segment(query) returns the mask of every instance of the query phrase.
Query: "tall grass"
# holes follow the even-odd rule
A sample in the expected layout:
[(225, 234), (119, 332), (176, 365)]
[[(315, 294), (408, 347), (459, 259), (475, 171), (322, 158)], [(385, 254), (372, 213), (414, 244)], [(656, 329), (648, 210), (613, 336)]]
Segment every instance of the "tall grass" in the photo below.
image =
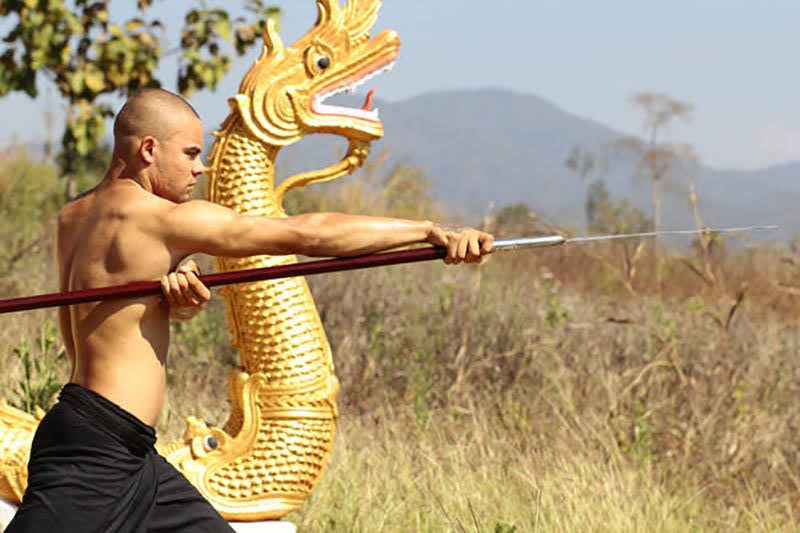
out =
[[(728, 242), (700, 243), (654, 258), (646, 244), (603, 244), (492, 256), (480, 266), (447, 267), (440, 263), (411, 265), (309, 278), (332, 348), (342, 389), (339, 400), (341, 419), (332, 461), (317, 490), (302, 508), (289, 516), (303, 531), (796, 531), (800, 525), (800, 369), (798, 324), (800, 259), (792, 248), (733, 247)], [(183, 433), (183, 417), (192, 413), (221, 424), (227, 412), (225, 377), (237, 362), (229, 346), (223, 307), (219, 300), (191, 323), (177, 325), (169, 365), (170, 399), (157, 429), (165, 440)], [(385, 179), (377, 172), (352, 178), (345, 186), (321, 187), (289, 198), (294, 210), (323, 209), (433, 218), (442, 210), (431, 201), (418, 174), (402, 168)], [(0, 317), (1, 395), (9, 398), (23, 368), (11, 355), (23, 337), (35, 339), (49, 311)], [(24, 284), (28, 271), (16, 270), (5, 281), (32, 293), (51, 288), (47, 278)], [(44, 248), (29, 258), (35, 265), (53, 261)], [(508, 230), (488, 220), (475, 221), (501, 234)]]
[(566, 444), (557, 436), (535, 435), (512, 431), (498, 421), (492, 407), (477, 406), (457, 418), (442, 412), (433, 428), (418, 429), (414, 415), (407, 407), (394, 408), (386, 406), (369, 415), (351, 416), (342, 421), (329, 470), (305, 506), (289, 517), (303, 531), (484, 531), (491, 532), (578, 531), (793, 531), (796, 526), (774, 509), (772, 503), (751, 495), (741, 495), (741, 501), (723, 507), (696, 477), (675, 480), (656, 463), (636, 464), (607, 458), (589, 449)]
[[(474, 483), (463, 486), (462, 510), (470, 493), (478, 500), (507, 485), (517, 511), (499, 515), (529, 531), (530, 497), (522, 495), (538, 489), (569, 465), (578, 487), (595, 482), (575, 477), (582, 471), (601, 486), (627, 482), (639, 499), (624, 506), (577, 491), (563, 505), (593, 509), (582, 530), (595, 530), (603, 513), (621, 525), (626, 517), (663, 515), (664, 522), (648, 522), (639, 529), (679, 530), (693, 522), (708, 530), (796, 524), (800, 483), (797, 470), (800, 385), (796, 322), (757, 301), (741, 305), (726, 329), (719, 321), (717, 307), (729, 312), (729, 307), (700, 294), (683, 300), (664, 293), (634, 297), (562, 284), (552, 270), (554, 257), (496, 257), (476, 271), (427, 265), (320, 278), (311, 281), (333, 345), (343, 392), (340, 404), (359, 421), (344, 427), (344, 442), (372, 442), (366, 436), (372, 419), (395, 430), (398, 448), (393, 454), (356, 445), (358, 460), (387, 469), (413, 455), (405, 445), (430, 446), (434, 463), (456, 461), (446, 495), (459, 494), (458, 486), (496, 454), (513, 470), (533, 459), (538, 465), (525, 491), (505, 479), (500, 469), (482, 485)], [(556, 529), (576, 530), (581, 516), (576, 510), (548, 523)], [(687, 507), (684, 517), (661, 507), (661, 499)], [(454, 514), (472, 531), (470, 513)], [(404, 416), (386, 415), (388, 405), (397, 406)], [(484, 453), (466, 453), (463, 442)]]

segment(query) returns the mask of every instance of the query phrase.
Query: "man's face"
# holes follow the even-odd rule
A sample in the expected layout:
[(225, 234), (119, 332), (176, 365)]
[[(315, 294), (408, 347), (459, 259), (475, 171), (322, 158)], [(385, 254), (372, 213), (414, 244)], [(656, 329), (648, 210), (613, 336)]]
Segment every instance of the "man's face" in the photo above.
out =
[(184, 202), (190, 199), (192, 191), (197, 183), (198, 176), (204, 172), (206, 168), (201, 158), (203, 138), (202, 124), (199, 118), (188, 115), (184, 118), (177, 119), (172, 134), (163, 141), (159, 143), (155, 160), (156, 175), (153, 192), (159, 196), (177, 203)]

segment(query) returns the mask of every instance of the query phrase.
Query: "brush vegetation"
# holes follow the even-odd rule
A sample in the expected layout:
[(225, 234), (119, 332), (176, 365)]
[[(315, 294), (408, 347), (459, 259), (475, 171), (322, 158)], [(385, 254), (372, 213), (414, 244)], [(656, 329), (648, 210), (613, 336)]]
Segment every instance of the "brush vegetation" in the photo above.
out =
[[(475, 531), (499, 533), (545, 531), (796, 531), (800, 524), (800, 371), (798, 317), (800, 305), (800, 252), (790, 247), (765, 248), (710, 236), (654, 256), (647, 242), (605, 243), (493, 256), (479, 266), (450, 267), (433, 262), (309, 278), (332, 347), (341, 388), (339, 429), (330, 465), (308, 503), (288, 517), (303, 531)], [(53, 220), (63, 188), (52, 169), (14, 153), (0, 158), (0, 282), (4, 298), (55, 290), (52, 248)], [(221, 425), (228, 411), (225, 377), (238, 361), (229, 341), (223, 302), (217, 298), (192, 322), (176, 323), (169, 367), (169, 399), (158, 427), (162, 440), (180, 437), (187, 414)], [(53, 329), (54, 310), (0, 316), (0, 396), (23, 408), (54, 401), (54, 384), (67, 380), (63, 349)], [(294, 212), (316, 209), (441, 219), (449, 216), (434, 202), (423, 173), (411, 168), (384, 169), (377, 165), (345, 181), (294, 194), (287, 202)], [(504, 236), (551, 231), (525, 206), (510, 206), (485, 219), (469, 221)], [(206, 272), (213, 267), (210, 259), (200, 259)]]

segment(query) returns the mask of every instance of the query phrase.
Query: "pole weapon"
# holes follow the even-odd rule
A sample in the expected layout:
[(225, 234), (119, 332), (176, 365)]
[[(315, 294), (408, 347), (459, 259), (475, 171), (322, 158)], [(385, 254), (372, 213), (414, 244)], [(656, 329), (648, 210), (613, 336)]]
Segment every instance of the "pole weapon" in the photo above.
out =
[[(207, 274), (198, 278), (209, 288), (233, 284), (360, 269), (425, 261), (446, 258), (447, 248), (435, 246), (349, 257), (326, 259), (272, 267)], [(132, 298), (161, 294), (161, 286), (158, 280), (121, 285), (0, 300), (0, 314), (49, 307), (61, 306), (117, 298)], [(643, 238), (671, 235), (694, 235), (710, 233), (736, 233), (779, 229), (775, 225), (691, 230), (681, 230), (566, 238), (560, 235), (555, 235), (499, 240), (494, 243), (492, 253), (523, 248), (536, 248), (611, 240)]]

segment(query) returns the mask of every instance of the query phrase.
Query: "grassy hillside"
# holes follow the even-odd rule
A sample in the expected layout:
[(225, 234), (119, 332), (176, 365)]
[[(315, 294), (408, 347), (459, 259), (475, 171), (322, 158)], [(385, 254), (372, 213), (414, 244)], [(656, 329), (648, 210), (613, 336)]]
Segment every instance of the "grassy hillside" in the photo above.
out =
[[(332, 461), (317, 490), (302, 508), (288, 517), (304, 531), (796, 531), (800, 524), (800, 371), (798, 317), (800, 309), (800, 255), (789, 248), (727, 248), (722, 240), (654, 257), (648, 244), (629, 242), (497, 255), (476, 268), (429, 263), (309, 278), (332, 347), (342, 388), (339, 400), (341, 419)], [(237, 362), (229, 344), (222, 302), (218, 298), (195, 321), (176, 325), (169, 365), (170, 398), (158, 427), (162, 439), (182, 434), (185, 415), (195, 414), (217, 424), (226, 420), (225, 377)], [(0, 394), (19, 405), (35, 391), (42, 397), (66, 376), (56, 335), (41, 325), (56, 316), (51, 310), (0, 316)], [(288, 198), (292, 210), (325, 209), (432, 218), (441, 213), (420, 173), (403, 168), (392, 174), (378, 168), (338, 186), (323, 187)], [(9, 296), (53, 290), (52, 248), (40, 243), (4, 267), (3, 293)], [(40, 178), (35, 205), (59, 193), (54, 177), (22, 158), (0, 160), (0, 186), (19, 174)], [(52, 238), (51, 212), (16, 213), (31, 223), (31, 238), (43, 244)], [(537, 229), (537, 220), (476, 220), (500, 235)], [(25, 355), (41, 364), (20, 394)], [(1, 245), (4, 254), (17, 245), (9, 233)], [(12, 195), (4, 187), (0, 196), (10, 206)], [(11, 222), (4, 205), (2, 227)]]

